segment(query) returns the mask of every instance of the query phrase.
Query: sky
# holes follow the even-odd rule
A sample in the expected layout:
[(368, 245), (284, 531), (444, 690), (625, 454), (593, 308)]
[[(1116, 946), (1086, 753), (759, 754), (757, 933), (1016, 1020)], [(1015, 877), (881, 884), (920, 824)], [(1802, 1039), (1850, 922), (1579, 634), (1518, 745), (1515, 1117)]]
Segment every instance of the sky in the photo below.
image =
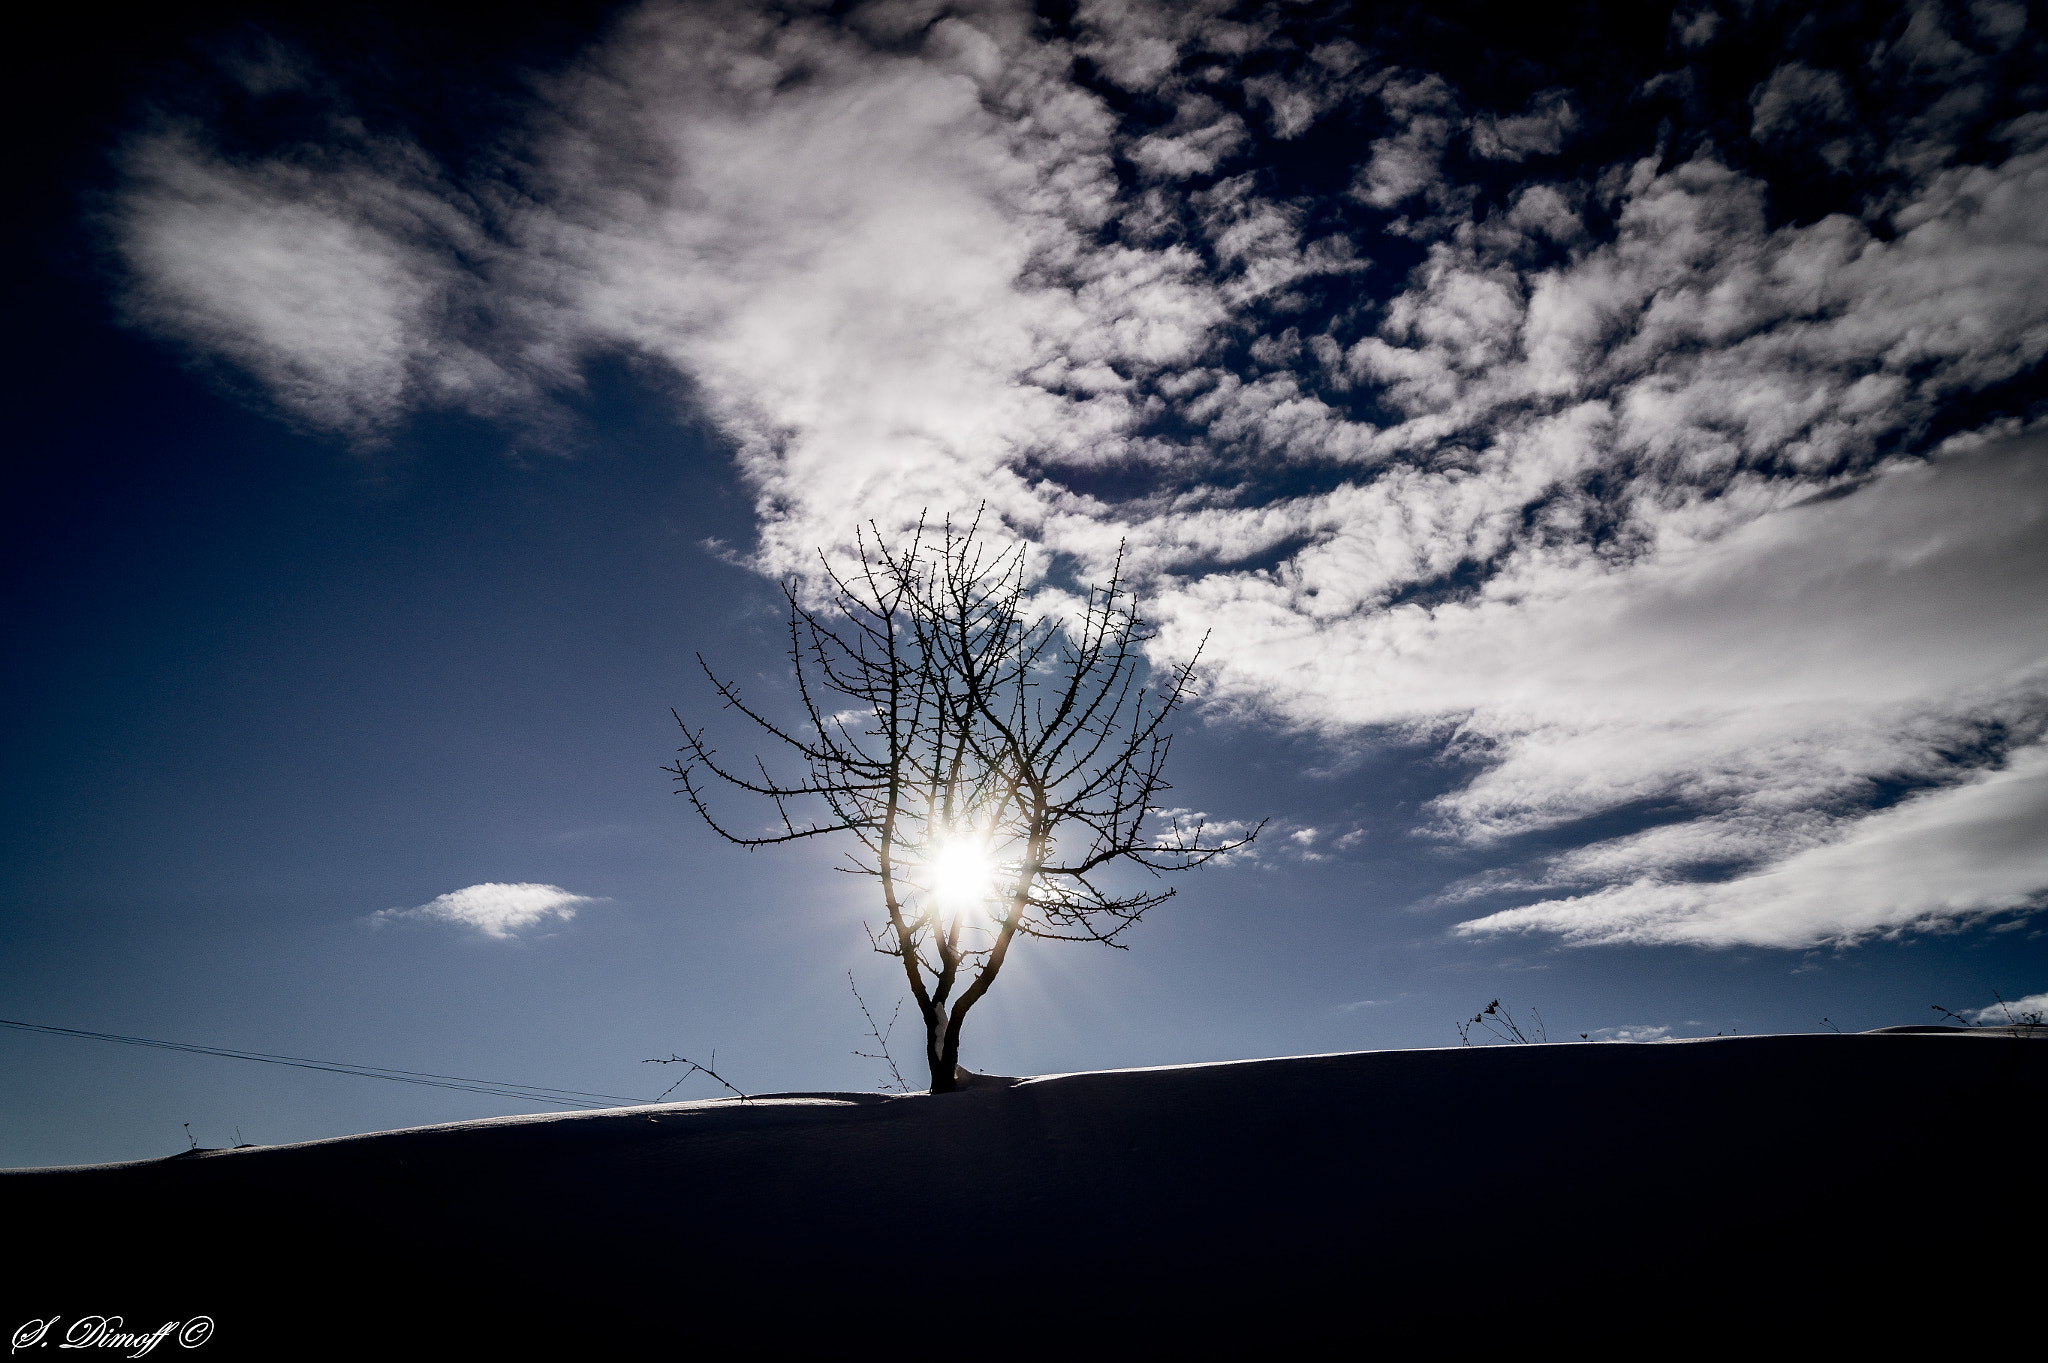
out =
[[(0, 839), (0, 1015), (17, 1021), (646, 1098), (674, 1081), (649, 1058), (705, 1057), (750, 1091), (873, 1087), (884, 1078), (850, 982), (884, 1020), (904, 990), (861, 929), (878, 912), (825, 846), (751, 853), (722, 844), (671, 791), (675, 718), (724, 723), (694, 657), (787, 704), (779, 583), (878, 529), (977, 507), (1053, 581), (1100, 581), (1121, 552), (1166, 664), (1203, 651), (1168, 773), (1177, 807), (1268, 828), (1251, 850), (1188, 875), (1120, 951), (1028, 942), (966, 1028), (968, 1065), (1019, 1074), (1458, 1042), (1457, 1025), (1497, 997), (1558, 1040), (1634, 1040), (1927, 1023), (2048, 994), (2048, 86), (2041, 11), (2018, 3), (1576, 5), (701, 3), (548, 7), (189, 5), (110, 36), (86, 25), (10, 96), (31, 139), (12, 244), (6, 819)], [(147, 1157), (201, 1144), (272, 1143), (514, 1110), (483, 1095), (1, 1031), (0, 1163)]]

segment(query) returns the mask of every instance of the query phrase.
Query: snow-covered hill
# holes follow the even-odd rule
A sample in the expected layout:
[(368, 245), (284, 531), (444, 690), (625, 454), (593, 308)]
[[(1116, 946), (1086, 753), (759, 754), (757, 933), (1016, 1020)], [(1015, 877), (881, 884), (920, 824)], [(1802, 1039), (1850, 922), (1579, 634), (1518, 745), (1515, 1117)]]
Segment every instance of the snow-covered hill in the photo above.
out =
[(473, 1122), (141, 1163), (0, 1174), (8, 1238), (30, 1261), (7, 1276), (8, 1330), (36, 1318), (121, 1314), (133, 1329), (205, 1314), (217, 1324), (207, 1357), (667, 1357), (726, 1341), (769, 1356), (937, 1351), (948, 1356), (1230, 1354), (1331, 1341), (1348, 1353), (1404, 1341), (1454, 1349), (1540, 1338), (1616, 1343), (1785, 1329), (1834, 1332), (1862, 1318), (1968, 1327), (2026, 1311), (2041, 1289), (2048, 1037), (1984, 1031), (1730, 1038), (1638, 1047), (1567, 1045), (1358, 1053), (989, 1081), (952, 1095), (801, 1094)]

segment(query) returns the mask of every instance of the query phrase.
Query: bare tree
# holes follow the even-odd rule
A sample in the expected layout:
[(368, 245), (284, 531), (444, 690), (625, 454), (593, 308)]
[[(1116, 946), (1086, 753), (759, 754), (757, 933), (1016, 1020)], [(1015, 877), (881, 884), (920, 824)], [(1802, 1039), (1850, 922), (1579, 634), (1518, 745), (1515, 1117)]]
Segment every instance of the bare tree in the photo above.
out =
[[(777, 775), (757, 755), (749, 767), (730, 764), (678, 715), (685, 742), (671, 771), (699, 814), (725, 839), (750, 849), (844, 832), (855, 842), (841, 870), (876, 879), (887, 920), (868, 932), (878, 951), (899, 959), (925, 1023), (925, 1049), (933, 1093), (955, 1089), (962, 1024), (998, 977), (1017, 936), (1109, 943), (1175, 891), (1153, 884), (1113, 883), (1120, 865), (1158, 874), (1187, 869), (1251, 842), (1264, 824), (1233, 840), (1206, 840), (1203, 822), (1159, 810), (1171, 737), (1164, 722), (1188, 697), (1196, 659), (1152, 672), (1141, 651), (1152, 635), (1123, 583), (1121, 553), (1108, 583), (1062, 603), (1033, 596), (1023, 547), (991, 550), (977, 520), (962, 530), (948, 520), (934, 535), (922, 522), (907, 543), (891, 547), (873, 526), (857, 535), (858, 563), (842, 574), (826, 559), (817, 592), (787, 582), (789, 648), (802, 709), (802, 722), (780, 724), (698, 658), (725, 706), (751, 721), (801, 774)], [(713, 816), (704, 775), (770, 804), (773, 821), (752, 834)]]

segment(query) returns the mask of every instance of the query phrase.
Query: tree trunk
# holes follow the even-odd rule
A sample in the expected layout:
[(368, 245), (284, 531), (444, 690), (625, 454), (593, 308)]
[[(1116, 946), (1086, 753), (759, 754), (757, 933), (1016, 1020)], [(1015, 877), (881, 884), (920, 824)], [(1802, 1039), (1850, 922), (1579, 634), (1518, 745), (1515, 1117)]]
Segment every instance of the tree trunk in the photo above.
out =
[(955, 1075), (957, 1063), (958, 1041), (957, 1028), (949, 1026), (948, 1010), (943, 1002), (935, 1002), (926, 1016), (926, 1056), (930, 1079), (930, 1093), (937, 1094), (955, 1091), (957, 1087)]
[[(960, 1025), (964, 1020), (957, 1009), (947, 1027), (938, 1063), (940, 1068), (934, 1070), (934, 1093), (955, 1091), (958, 1087), (959, 1063), (959, 1037)], [(944, 1076), (944, 1089), (939, 1087), (939, 1075), (942, 1071)]]

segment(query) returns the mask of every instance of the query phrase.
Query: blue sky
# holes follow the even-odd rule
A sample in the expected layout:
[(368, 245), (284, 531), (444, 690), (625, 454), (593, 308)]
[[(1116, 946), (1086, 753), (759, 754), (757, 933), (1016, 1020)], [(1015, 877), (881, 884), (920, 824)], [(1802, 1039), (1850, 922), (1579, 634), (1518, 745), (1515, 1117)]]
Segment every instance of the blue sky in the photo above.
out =
[[(1042, 563), (1089, 577), (1125, 542), (1168, 659), (1207, 634), (1205, 693), (1176, 742), (1175, 801), (1221, 820), (1274, 819), (1255, 855), (1189, 875), (1124, 953), (1029, 943), (967, 1029), (968, 1063), (1009, 1073), (1440, 1043), (1489, 998), (1540, 1009), (1554, 1037), (1873, 1027), (2047, 991), (2048, 460), (2039, 365), (2048, 349), (2048, 130), (2038, 24), (2017, 4), (1646, 8), (1525, 27), (1481, 9), (1119, 5), (629, 6), (550, 19), (226, 7), (57, 62), (26, 95), (48, 128), (18, 232), (9, 593), (12, 670), (1, 1015), (33, 1022), (615, 1093), (659, 1092), (648, 1056), (711, 1051), (749, 1088), (871, 1087), (846, 969), (885, 1011), (901, 992), (862, 938), (860, 890), (820, 850), (750, 856), (716, 842), (669, 793), (670, 708), (705, 709), (696, 651), (772, 694), (781, 685), (776, 581), (871, 518), (888, 527), (985, 501)], [(498, 1111), (481, 1098), (10, 1033), (0, 1149), (11, 1164), (148, 1156), (183, 1142), (276, 1141)]]

